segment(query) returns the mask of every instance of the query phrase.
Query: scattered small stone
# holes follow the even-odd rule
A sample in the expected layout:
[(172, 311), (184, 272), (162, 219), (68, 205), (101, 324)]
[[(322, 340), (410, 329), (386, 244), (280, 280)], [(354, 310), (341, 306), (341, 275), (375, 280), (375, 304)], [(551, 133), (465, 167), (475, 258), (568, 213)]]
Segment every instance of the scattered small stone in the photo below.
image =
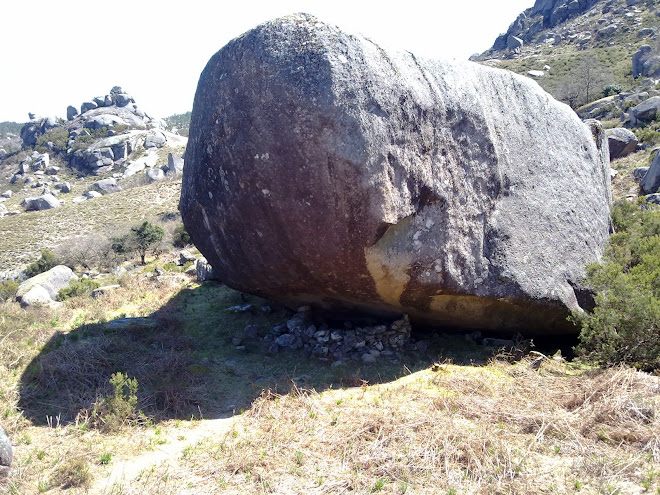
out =
[(109, 292), (117, 289), (120, 288), (120, 285), (117, 284), (113, 285), (103, 286), (93, 290), (91, 294), (93, 298), (97, 298), (102, 296), (108, 293)]
[(243, 313), (252, 311), (255, 307), (251, 304), (247, 304), (245, 305), (240, 305), (232, 306), (226, 310), (232, 313)]
[(186, 250), (184, 250), (180, 252), (179, 259), (179, 265), (184, 265), (187, 263), (191, 263), (196, 261), (196, 257)]
[(246, 350), (246, 346), (244, 345), (239, 345), (238, 347), (237, 345), (235, 349), (238, 351), (244, 351)]
[[(362, 360), (364, 355), (368, 354), (376, 359), (381, 355), (392, 358), (409, 344), (411, 327), (407, 316), (388, 325), (357, 326), (352, 322), (344, 323), (341, 328), (329, 328), (327, 323), (320, 323), (318, 327), (312, 323), (311, 315), (305, 308), (305, 312), (296, 313), (284, 324), (276, 325), (262, 340), (270, 344), (270, 352), (277, 352), (281, 350), (290, 350), (303, 349), (308, 353), (322, 360), (344, 361), (349, 360)], [(425, 351), (427, 343), (423, 342), (422, 346)], [(364, 358), (371, 362), (371, 358)]]
[(234, 337), (232, 340), (232, 344), (236, 346), (240, 346), (242, 343), (242, 338), (238, 337)]
[(286, 333), (281, 335), (275, 339), (275, 343), (279, 346), (284, 347), (292, 347), (296, 340), (296, 336), (288, 333)]
[(377, 362), (377, 356), (374, 355), (370, 353), (366, 353), (361, 356), (361, 358), (362, 362), (366, 364), (372, 364)]
[(246, 326), (243, 332), (243, 337), (246, 339), (255, 339), (258, 335), (258, 326), (253, 324)]

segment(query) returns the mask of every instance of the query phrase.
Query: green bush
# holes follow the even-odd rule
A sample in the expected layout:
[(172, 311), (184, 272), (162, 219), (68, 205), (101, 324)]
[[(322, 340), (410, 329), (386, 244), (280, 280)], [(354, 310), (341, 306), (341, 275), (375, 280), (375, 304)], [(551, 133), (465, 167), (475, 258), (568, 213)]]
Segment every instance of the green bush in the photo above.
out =
[(605, 86), (604, 87), (602, 92), (604, 97), (610, 96), (610, 95), (622, 93), (621, 92), (623, 88), (620, 84), (609, 84)]
[(0, 284), (0, 303), (8, 300), (13, 299), (18, 289), (19, 283), (15, 281), (2, 281)]
[(57, 295), (57, 301), (63, 301), (70, 298), (80, 296), (91, 295), (92, 291), (101, 285), (97, 282), (88, 278), (83, 278), (71, 283), (66, 287), (60, 290)]
[(192, 242), (190, 236), (185, 229), (184, 225), (180, 224), (174, 229), (173, 236), (173, 245), (176, 247), (182, 248), (186, 246)]
[(574, 314), (574, 320), (581, 324), (580, 343), (576, 350), (584, 356), (602, 365), (612, 365), (626, 363), (642, 370), (648, 371), (660, 369), (660, 209), (641, 201), (635, 204), (623, 200), (613, 205), (612, 220), (616, 233), (612, 235), (602, 263), (590, 265), (587, 270), (587, 282), (596, 292), (594, 312), (583, 314)]
[(41, 249), (41, 257), (36, 261), (32, 263), (26, 268), (25, 272), (28, 277), (33, 277), (39, 274), (47, 271), (58, 265), (57, 255), (52, 250), (46, 249)]
[(43, 153), (49, 151), (47, 144), (48, 142), (52, 142), (54, 151), (59, 152), (65, 152), (67, 149), (69, 138), (69, 131), (63, 126), (58, 126), (48, 131), (37, 138), (35, 149), (38, 151)]
[(116, 430), (125, 425), (142, 416), (141, 412), (137, 410), (138, 397), (137, 399), (138, 382), (136, 378), (130, 378), (125, 374), (121, 372), (117, 372), (112, 374), (110, 381), (113, 388), (113, 392), (110, 396), (100, 399), (94, 406), (92, 414), (93, 421), (96, 426), (106, 430)]

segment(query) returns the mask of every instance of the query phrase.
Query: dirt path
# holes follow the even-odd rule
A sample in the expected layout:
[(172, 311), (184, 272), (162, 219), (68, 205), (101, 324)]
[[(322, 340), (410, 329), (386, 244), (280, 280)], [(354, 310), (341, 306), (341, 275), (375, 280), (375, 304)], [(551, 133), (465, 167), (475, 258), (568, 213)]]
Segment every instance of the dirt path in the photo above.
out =
[[(182, 430), (174, 429), (168, 432), (168, 442), (160, 446), (154, 451), (132, 458), (113, 461), (111, 473), (106, 477), (97, 481), (91, 489), (91, 493), (100, 493), (105, 494), (118, 493), (116, 488), (130, 487), (133, 481), (144, 473), (156, 467), (162, 468), (167, 465), (175, 466), (186, 448), (194, 446), (208, 437), (220, 435), (230, 430), (236, 420), (236, 416), (232, 417), (201, 421), (199, 425), (194, 428)], [(179, 434), (183, 436), (178, 439)]]

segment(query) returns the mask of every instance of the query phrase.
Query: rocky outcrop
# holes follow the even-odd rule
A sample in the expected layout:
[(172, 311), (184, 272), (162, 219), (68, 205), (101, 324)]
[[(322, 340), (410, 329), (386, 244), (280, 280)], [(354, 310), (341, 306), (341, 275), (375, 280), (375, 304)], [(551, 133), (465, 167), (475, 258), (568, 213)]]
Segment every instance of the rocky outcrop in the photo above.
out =
[(642, 45), (633, 55), (632, 61), (633, 67), (633, 77), (657, 77), (660, 73), (660, 56), (654, 51), (650, 45)]
[(196, 272), (196, 276), (197, 282), (201, 283), (205, 281), (213, 280), (217, 280), (217, 277), (212, 267), (205, 258), (202, 258), (197, 260), (195, 264)]
[(184, 159), (173, 154), (169, 152), (168, 156), (167, 173), (174, 175), (179, 175), (183, 173), (184, 165)]
[(423, 61), (408, 53), (387, 52), (371, 41), (347, 35), (302, 13), (266, 23), (230, 42), (210, 60), (200, 78), (194, 102), (180, 204), (185, 229), (224, 283), (242, 291), (258, 294), (295, 307), (302, 304), (335, 311), (356, 310), (392, 315), (408, 313), (412, 321), (459, 327), (543, 333), (576, 331), (564, 320), (569, 311), (578, 308), (584, 294), (580, 287), (585, 265), (599, 259), (608, 236), (610, 194), (608, 148), (604, 131), (595, 122), (586, 127), (566, 105), (558, 103), (525, 77), (471, 63)]
[(163, 170), (160, 168), (152, 168), (148, 170), (147, 169), (146, 176), (148, 181), (151, 182), (156, 182), (161, 181), (165, 179), (165, 175)]
[(496, 51), (501, 51), (508, 48), (509, 39), (516, 37), (527, 43), (536, 42), (547, 42), (556, 43), (561, 41), (562, 36), (555, 33), (544, 33), (542, 39), (536, 39), (541, 32), (552, 28), (570, 19), (578, 16), (586, 12), (601, 0), (536, 0), (533, 7), (525, 10), (509, 27), (507, 32), (498, 37), (491, 50)]
[[(55, 302), (57, 297), (57, 293), (63, 288), (67, 287), (71, 281), (78, 280), (78, 277), (73, 273), (71, 269), (63, 265), (59, 265), (43, 273), (39, 274), (24, 281), (18, 288), (16, 295), (16, 300), (24, 304), (24, 298), (28, 296), (28, 292), (33, 294), (29, 297), (37, 300), (44, 304)], [(41, 300), (46, 293), (50, 301)]]
[(638, 140), (635, 134), (630, 130), (623, 128), (615, 128), (606, 130), (610, 155), (610, 160), (623, 157), (637, 150)]

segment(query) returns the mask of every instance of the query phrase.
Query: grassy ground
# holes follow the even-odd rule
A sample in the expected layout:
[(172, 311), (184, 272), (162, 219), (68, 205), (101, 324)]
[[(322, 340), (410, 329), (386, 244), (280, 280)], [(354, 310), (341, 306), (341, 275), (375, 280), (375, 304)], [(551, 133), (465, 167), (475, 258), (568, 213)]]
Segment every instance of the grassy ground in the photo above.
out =
[(56, 209), (22, 213), (18, 215), (0, 218), (0, 271), (12, 268), (36, 259), (43, 248), (53, 248), (70, 239), (91, 234), (105, 234), (112, 233), (150, 218), (178, 211), (178, 201), (180, 193), (181, 180), (172, 180), (139, 186), (110, 195), (79, 203), (71, 203), (71, 198), (88, 190), (90, 183), (99, 179), (90, 177), (77, 183), (78, 190), (69, 195), (69, 201)]
[[(23, 310), (14, 303), (0, 305), (0, 422), (14, 440), (15, 458), (10, 479), (3, 485), (8, 493), (323, 493), (645, 493), (657, 493), (660, 467), (659, 383), (656, 378), (624, 368), (607, 371), (591, 370), (547, 357), (533, 367), (529, 358), (488, 360), (490, 353), (466, 340), (443, 334), (428, 334), (430, 348), (422, 354), (408, 354), (399, 363), (333, 365), (294, 353), (268, 354), (260, 342), (266, 331), (289, 316), (285, 309), (259, 310), (266, 302), (212, 283), (200, 285), (176, 270), (158, 278), (152, 275), (154, 266), (170, 266), (171, 253), (122, 279), (122, 287), (100, 299), (75, 298), (57, 309)], [(118, 401), (109, 380), (117, 371), (137, 380), (136, 403), (131, 408), (129, 387), (121, 387)], [(243, 349), (231, 341), (253, 324), (257, 333)], [(112, 322), (126, 317), (148, 317), (147, 323), (121, 328), (112, 327)], [(252, 302), (253, 312), (231, 313), (229, 307)]]
[(639, 167), (649, 167), (652, 161), (651, 150), (646, 150), (631, 154), (627, 156), (613, 161), (611, 164), (612, 169), (616, 170), (617, 174), (612, 180), (612, 192), (614, 200), (625, 198), (636, 200), (640, 193), (640, 189), (639, 182), (633, 177), (633, 171)]

